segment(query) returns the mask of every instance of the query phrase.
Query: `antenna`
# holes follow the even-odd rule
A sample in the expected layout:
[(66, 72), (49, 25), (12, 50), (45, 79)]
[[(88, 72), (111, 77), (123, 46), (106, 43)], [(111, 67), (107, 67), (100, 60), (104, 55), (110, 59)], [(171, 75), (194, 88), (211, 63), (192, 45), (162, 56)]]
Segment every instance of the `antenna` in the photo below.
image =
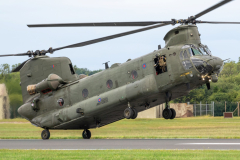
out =
[(109, 61), (102, 64), (105, 64), (105, 69), (108, 69), (109, 68), (108, 63), (111, 61)]

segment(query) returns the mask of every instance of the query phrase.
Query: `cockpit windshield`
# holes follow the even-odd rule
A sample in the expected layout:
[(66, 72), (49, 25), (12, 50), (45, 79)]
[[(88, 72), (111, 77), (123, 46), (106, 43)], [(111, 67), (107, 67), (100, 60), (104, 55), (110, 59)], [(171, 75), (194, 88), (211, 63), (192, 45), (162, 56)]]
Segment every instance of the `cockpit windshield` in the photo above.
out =
[(194, 46), (196, 45), (190, 44), (189, 45), (185, 45), (181, 48), (184, 49), (188, 48), (189, 52), (191, 56), (208, 55), (211, 55), (211, 53), (207, 46), (205, 46), (201, 44), (200, 43), (199, 47)]
[(204, 54), (202, 55), (208, 55), (208, 54), (203, 47), (199, 47), (199, 49), (201, 52), (202, 53)]
[(189, 49), (189, 54), (190, 52), (191, 56), (196, 55), (204, 55), (198, 50), (200, 49), (190, 48)]
[(205, 49), (208, 54), (208, 55), (212, 55), (210, 50), (209, 50), (208, 46), (205, 45), (204, 49)]

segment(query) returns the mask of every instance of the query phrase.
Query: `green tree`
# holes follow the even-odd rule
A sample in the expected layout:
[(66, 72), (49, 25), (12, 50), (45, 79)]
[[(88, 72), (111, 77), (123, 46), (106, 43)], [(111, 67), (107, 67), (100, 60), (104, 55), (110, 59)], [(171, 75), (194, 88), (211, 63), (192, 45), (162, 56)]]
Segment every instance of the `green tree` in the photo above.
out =
[(12, 65), (12, 70), (13, 70), (19, 66), (20, 65), (22, 64), (20, 63)]
[(9, 73), (10, 73), (10, 65), (8, 64), (1, 64), (0, 68), (1, 78), (2, 78)]

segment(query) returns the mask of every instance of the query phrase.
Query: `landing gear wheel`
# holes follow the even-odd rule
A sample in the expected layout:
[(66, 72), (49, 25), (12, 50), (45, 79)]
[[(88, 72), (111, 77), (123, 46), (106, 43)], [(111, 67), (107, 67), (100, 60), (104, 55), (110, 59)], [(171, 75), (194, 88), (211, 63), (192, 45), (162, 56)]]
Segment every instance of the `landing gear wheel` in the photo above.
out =
[(172, 115), (172, 111), (170, 109), (166, 108), (163, 110), (162, 116), (166, 119), (170, 119)]
[(134, 112), (131, 108), (126, 108), (124, 111), (124, 117), (127, 119), (129, 119), (133, 116)]
[(138, 114), (138, 111), (134, 108), (132, 108), (133, 112), (133, 114), (131, 118), (132, 119), (133, 119), (137, 118)]
[(50, 138), (50, 134), (49, 130), (46, 129), (42, 131), (41, 136), (43, 140), (46, 140)]
[(91, 132), (87, 129), (83, 131), (82, 134), (83, 139), (90, 139), (91, 137)]
[(176, 111), (172, 108), (170, 108), (170, 109), (172, 113), (172, 117), (171, 115), (170, 119), (174, 119), (176, 116)]

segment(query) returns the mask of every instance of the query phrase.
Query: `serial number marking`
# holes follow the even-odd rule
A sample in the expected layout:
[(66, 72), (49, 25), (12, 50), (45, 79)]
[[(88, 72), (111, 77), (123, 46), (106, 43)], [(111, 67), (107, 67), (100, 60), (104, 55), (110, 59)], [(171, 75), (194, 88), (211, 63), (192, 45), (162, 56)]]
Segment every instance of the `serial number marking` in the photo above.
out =
[(97, 106), (108, 102), (108, 98), (106, 97), (107, 98), (102, 98), (100, 102), (97, 103)]

